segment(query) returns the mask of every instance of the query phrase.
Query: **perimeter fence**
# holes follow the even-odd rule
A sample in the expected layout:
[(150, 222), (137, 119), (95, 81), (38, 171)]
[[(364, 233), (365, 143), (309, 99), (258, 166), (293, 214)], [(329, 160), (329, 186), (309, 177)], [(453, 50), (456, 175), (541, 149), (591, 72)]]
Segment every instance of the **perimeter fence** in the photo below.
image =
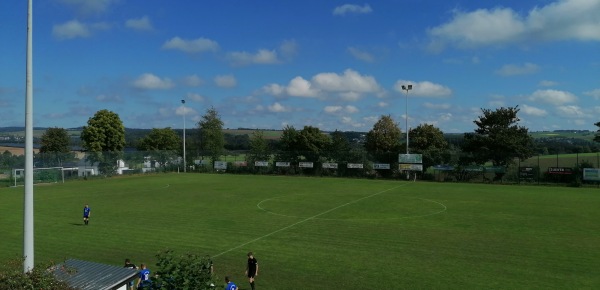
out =
[[(524, 161), (515, 160), (509, 167), (495, 167), (488, 164), (473, 166), (456, 166), (459, 156), (451, 156), (452, 164), (423, 164), (424, 171), (406, 171), (401, 168), (408, 168), (399, 163), (399, 153), (390, 152), (373, 155), (365, 151), (327, 152), (318, 155), (313, 152), (265, 152), (258, 154), (247, 151), (228, 151), (213, 161), (207, 152), (188, 153), (185, 162), (180, 151), (130, 151), (126, 152), (84, 153), (34, 154), (34, 179), (35, 183), (52, 182), (63, 182), (70, 179), (81, 179), (102, 177), (114, 175), (141, 174), (172, 172), (281, 175), (325, 176), (338, 177), (425, 180), (444, 182), (465, 182), (523, 184), (564, 184), (576, 186), (587, 185), (599, 186), (600, 152), (589, 153), (535, 156)], [(24, 174), (22, 162), (7, 164), (4, 155), (0, 161), (0, 185), (13, 186), (22, 185)]]

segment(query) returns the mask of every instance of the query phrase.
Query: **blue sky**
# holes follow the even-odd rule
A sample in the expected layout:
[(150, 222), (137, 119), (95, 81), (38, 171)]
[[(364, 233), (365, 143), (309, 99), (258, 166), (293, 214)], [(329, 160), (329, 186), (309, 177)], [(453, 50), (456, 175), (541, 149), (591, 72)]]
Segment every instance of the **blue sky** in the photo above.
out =
[[(252, 1), (142, 0), (33, 0), (34, 127), (82, 127), (97, 110), (107, 109), (119, 114), (125, 126), (131, 128), (182, 128), (185, 111), (186, 128), (193, 127), (208, 108), (214, 107), (220, 114), (226, 128), (249, 128), (280, 129), (287, 125), (299, 128), (309, 125), (325, 130), (368, 131), (382, 115), (391, 115), (404, 133), (407, 110), (410, 128), (427, 122), (447, 133), (472, 131), (482, 108), (492, 109), (519, 105), (521, 124), (533, 131), (564, 129), (597, 129), (593, 124), (600, 121), (600, 0), (471, 1), (439, 0), (336, 1), (310, 0), (299, 1), (265, 0)], [(0, 1), (0, 126), (24, 126), (27, 1)], [(407, 96), (400, 86), (413, 84)]]

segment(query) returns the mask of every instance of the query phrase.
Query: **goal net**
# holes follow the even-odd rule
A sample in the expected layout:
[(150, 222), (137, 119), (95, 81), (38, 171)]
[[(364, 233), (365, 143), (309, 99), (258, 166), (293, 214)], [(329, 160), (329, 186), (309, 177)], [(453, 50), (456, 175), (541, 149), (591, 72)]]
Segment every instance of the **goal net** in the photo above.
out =
[[(62, 167), (54, 167), (50, 168), (33, 168), (33, 184), (48, 183), (64, 183), (64, 171)], [(25, 169), (13, 169), (12, 174), (13, 179), (15, 187), (24, 185), (25, 179)]]

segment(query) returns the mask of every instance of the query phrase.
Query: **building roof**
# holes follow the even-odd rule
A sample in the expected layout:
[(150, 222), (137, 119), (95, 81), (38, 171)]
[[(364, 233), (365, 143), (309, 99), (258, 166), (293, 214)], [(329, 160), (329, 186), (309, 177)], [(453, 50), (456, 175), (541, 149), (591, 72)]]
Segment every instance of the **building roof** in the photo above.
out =
[(137, 275), (138, 271), (135, 269), (126, 268), (92, 262), (73, 259), (70, 259), (55, 267), (54, 274), (59, 280), (64, 281), (74, 288), (85, 290), (90, 289), (98, 290), (103, 289), (117, 289), (127, 283), (135, 279)]

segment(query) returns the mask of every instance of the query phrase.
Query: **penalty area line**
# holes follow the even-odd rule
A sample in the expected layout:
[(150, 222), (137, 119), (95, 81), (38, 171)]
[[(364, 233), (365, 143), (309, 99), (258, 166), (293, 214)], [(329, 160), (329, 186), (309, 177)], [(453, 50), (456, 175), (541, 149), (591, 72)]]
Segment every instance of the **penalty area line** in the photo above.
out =
[(290, 225), (284, 227), (262, 236), (249, 241), (220, 253), (211, 257), (215, 258), (245, 246), (252, 243), (263, 239), (293, 227), (331, 212), (338, 209), (358, 202), (363, 200), (380, 194), (386, 192), (393, 190), (402, 186), (407, 185), (405, 184), (398, 186), (381, 191), (346, 203), (330, 209), (310, 217), (304, 219)]

